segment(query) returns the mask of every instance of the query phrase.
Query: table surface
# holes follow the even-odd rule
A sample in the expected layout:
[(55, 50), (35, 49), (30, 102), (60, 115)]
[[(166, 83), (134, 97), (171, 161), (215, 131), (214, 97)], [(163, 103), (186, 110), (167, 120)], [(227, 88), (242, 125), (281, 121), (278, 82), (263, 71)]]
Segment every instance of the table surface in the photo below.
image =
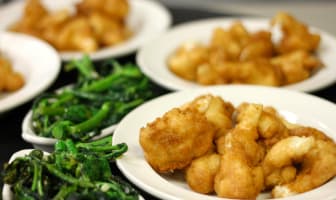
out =
[[(30, 144), (25, 142), (21, 137), (21, 124), (24, 116), (31, 107), (33, 101), (30, 101), (18, 107), (0, 115), (1, 135), (0, 146), (1, 150), (0, 157), (0, 169), (2, 169), (3, 164), (7, 161), (13, 153), (19, 150), (33, 147)], [(233, 16), (229, 14), (218, 13), (193, 9), (179, 8), (169, 8), (172, 14), (173, 18), (173, 26), (184, 22), (212, 17)], [(310, 94), (315, 95), (330, 101), (336, 104), (336, 84), (332, 85), (319, 91)], [(65, 73), (62, 71), (55, 82), (47, 91), (53, 91), (53, 90), (70, 83), (74, 78), (74, 74)], [(135, 55), (134, 54), (118, 59), (120, 62), (127, 61), (135, 62)], [(148, 194), (139, 189), (140, 192), (145, 199), (158, 199)], [(116, 166), (112, 166), (115, 173), (121, 176), (122, 175)]]

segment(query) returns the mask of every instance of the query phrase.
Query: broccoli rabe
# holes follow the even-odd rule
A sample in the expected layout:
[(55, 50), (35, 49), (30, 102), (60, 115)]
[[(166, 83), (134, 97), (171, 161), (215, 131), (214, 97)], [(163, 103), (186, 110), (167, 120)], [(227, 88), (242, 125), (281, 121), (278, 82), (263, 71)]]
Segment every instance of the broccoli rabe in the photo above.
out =
[(107, 199), (133, 200), (138, 199), (138, 193), (129, 184), (112, 174), (110, 164), (117, 158), (127, 151), (127, 145), (123, 143), (112, 146), (112, 136), (107, 137), (90, 143), (74, 143), (71, 139), (63, 140), (59, 140), (55, 145), (55, 152), (45, 156), (41, 150), (32, 150), (29, 155), (17, 158), (12, 162), (5, 166), (2, 177), (4, 182), (11, 185), (15, 199)]
[(43, 94), (36, 99), (33, 104), (32, 125), (34, 132), (41, 136), (62, 139), (70, 138), (77, 141), (87, 141), (99, 133), (104, 128), (110, 125), (117, 123), (130, 111), (144, 102), (158, 95), (153, 89), (154, 85), (149, 80), (139, 69), (135, 64), (126, 64), (122, 65), (114, 60), (107, 61), (99, 65), (94, 65), (88, 56), (84, 56), (82, 59), (73, 61), (66, 65), (66, 70), (78, 70), (78, 80), (72, 85), (61, 90), (51, 93)]

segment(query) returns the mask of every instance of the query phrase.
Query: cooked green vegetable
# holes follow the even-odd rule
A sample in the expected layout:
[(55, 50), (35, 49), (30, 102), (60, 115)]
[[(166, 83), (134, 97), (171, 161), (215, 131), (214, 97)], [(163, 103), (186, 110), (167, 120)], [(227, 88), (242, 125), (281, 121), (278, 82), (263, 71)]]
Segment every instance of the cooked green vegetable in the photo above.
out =
[(95, 199), (109, 200), (107, 199), (133, 200), (138, 199), (138, 193), (128, 184), (112, 174), (110, 164), (117, 158), (127, 151), (127, 145), (123, 143), (116, 145), (112, 145), (112, 136), (111, 136), (89, 143), (75, 143), (71, 140), (60, 140), (55, 145), (55, 151), (49, 155), (44, 155), (42, 151), (38, 150), (33, 150), (30, 154), (23, 157), (16, 158), (13, 162), (5, 166), (3, 173), (3, 181), (11, 186), (16, 199)]
[(78, 73), (78, 79), (76, 83), (70, 87), (66, 87), (60, 91), (49, 94), (44, 94), (36, 99), (33, 106), (32, 125), (34, 132), (41, 136), (63, 139), (70, 138), (76, 141), (87, 141), (99, 133), (104, 128), (118, 122), (130, 111), (147, 100), (160, 94), (154, 92), (153, 85), (145, 75), (141, 73), (138, 67), (132, 64), (121, 65), (117, 62), (113, 60), (104, 62), (101, 66), (95, 66), (87, 55), (81, 59), (70, 62), (66, 67), (67, 71), (77, 69)]

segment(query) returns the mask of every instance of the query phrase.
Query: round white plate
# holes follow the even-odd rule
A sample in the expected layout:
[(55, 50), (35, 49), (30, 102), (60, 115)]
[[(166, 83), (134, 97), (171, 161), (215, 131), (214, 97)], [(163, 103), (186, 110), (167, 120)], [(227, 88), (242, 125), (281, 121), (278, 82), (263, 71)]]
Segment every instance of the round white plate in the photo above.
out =
[[(5, 200), (10, 200), (14, 199), (13, 193), (11, 192), (10, 185), (6, 184), (3, 185), (2, 194), (2, 199)], [(24, 149), (19, 151), (18, 151), (13, 154), (10, 158), (9, 163), (15, 160), (16, 158), (21, 157), (22, 157), (29, 154), (33, 149)], [(48, 153), (45, 154), (48, 155)]]
[[(128, 27), (130, 27), (134, 34), (130, 39), (118, 45), (103, 48), (88, 55), (94, 60), (98, 60), (102, 59), (122, 56), (133, 52), (138, 48), (147, 42), (157, 37), (167, 29), (171, 24), (171, 16), (168, 10), (158, 2), (153, 0), (129, 0), (130, 6), (130, 13), (126, 21)], [(13, 3), (0, 7), (0, 29), (8, 29), (8, 27), (20, 18), (26, 1), (14, 1)], [(64, 8), (74, 9), (74, 4), (81, 0), (41, 0), (48, 10), (58, 10)], [(60, 52), (61, 59), (67, 61), (73, 59), (77, 59), (82, 57), (83, 53), (79, 52)]]
[[(229, 85), (231, 86), (216, 86), (199, 88), (199, 89), (181, 91), (165, 95), (150, 101), (142, 105), (131, 112), (120, 122), (114, 133), (113, 140), (114, 144), (124, 142), (128, 144), (129, 149), (121, 158), (117, 160), (117, 166), (127, 178), (139, 187), (161, 199), (173, 200), (177, 199), (210, 200), (217, 200), (224, 199), (213, 196), (200, 194), (193, 191), (189, 188), (181, 175), (171, 176), (158, 174), (153, 170), (147, 162), (144, 157), (143, 151), (139, 143), (139, 136), (140, 128), (151, 122), (173, 108), (181, 105), (192, 100), (196, 97), (203, 94), (208, 94), (219, 95), (225, 100), (230, 101), (235, 107), (243, 102), (258, 103), (265, 105), (272, 106), (279, 111), (282, 116), (290, 122), (317, 128), (336, 140), (336, 125), (335, 121), (336, 115), (336, 105), (330, 102), (308, 94), (295, 91), (271, 87), (255, 86)], [(336, 177), (329, 181), (329, 182), (314, 190), (284, 199), (288, 200), (309, 199), (323, 199), (336, 198)], [(256, 199), (265, 199), (271, 196), (267, 193), (263, 193)]]
[(30, 100), (50, 86), (58, 76), (61, 65), (61, 61), (57, 52), (48, 44), (40, 40), (33, 37), (21, 34), (5, 32), (0, 32), (0, 50), (11, 62), (14, 69), (23, 75), (26, 84), (20, 89), (16, 91), (8, 93), (9, 92), (0, 92), (0, 113), (7, 111), (10, 109), (20, 105)]
[[(238, 19), (242, 21), (247, 30), (252, 31), (257, 31), (261, 29), (266, 30), (264, 29), (270, 30), (269, 19), (259, 18), (216, 18), (186, 23), (173, 28), (154, 41), (144, 46), (138, 51), (136, 59), (143, 72), (147, 75), (154, 81), (165, 88), (173, 90), (178, 90), (202, 87), (202, 85), (189, 81), (183, 79), (177, 76), (168, 69), (166, 61), (169, 55), (172, 54), (177, 47), (186, 42), (196, 42), (198, 41), (207, 44), (211, 37), (214, 28), (219, 27), (227, 28), (231, 26), (233, 22)], [(316, 28), (311, 29), (320, 34), (322, 39), (318, 52), (318, 56), (323, 62), (325, 66), (310, 78), (301, 82), (283, 87), (290, 89), (309, 92), (324, 88), (336, 81), (336, 59), (335, 55), (336, 47), (336, 39), (329, 34)]]
[[(12, 191), (11, 193), (10, 185), (6, 184), (4, 184), (2, 191), (2, 199), (5, 200), (13, 200), (14, 198)], [(24, 149), (19, 151), (18, 151), (13, 154), (10, 158), (9, 163), (15, 160), (16, 158), (21, 157), (22, 157), (29, 154), (33, 149)], [(139, 196), (139, 200), (143, 200), (145, 199), (141, 196)], [(48, 155), (49, 153), (44, 151), (45, 155)]]

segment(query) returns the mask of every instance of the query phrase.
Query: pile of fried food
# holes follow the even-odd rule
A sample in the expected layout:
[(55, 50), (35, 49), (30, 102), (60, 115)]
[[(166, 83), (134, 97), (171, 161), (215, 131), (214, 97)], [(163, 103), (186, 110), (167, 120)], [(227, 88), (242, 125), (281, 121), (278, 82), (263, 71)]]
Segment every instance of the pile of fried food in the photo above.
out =
[(129, 12), (129, 5), (127, 0), (85, 0), (81, 1), (75, 5), (75, 12), (65, 9), (58, 10), (50, 12), (44, 7), (40, 0), (27, 0), (22, 17), (14, 24), (10, 28), (11, 31), (26, 33), (40, 38), (48, 42), (58, 50), (61, 51), (70, 51), (93, 52), (103, 47), (115, 45), (125, 41), (132, 35), (130, 30), (126, 25), (126, 18)]
[(274, 41), (277, 31), (262, 30), (255, 32), (249, 32), (241, 21), (236, 21), (232, 26), (227, 29), (219, 27), (213, 30), (212, 36), (208, 45), (197, 42), (190, 42), (180, 45), (168, 58), (167, 63), (168, 67), (173, 73), (182, 78), (187, 80), (196, 82), (203, 85), (228, 84), (232, 83), (249, 84), (255, 84), (275, 86), (281, 86), (295, 83), (306, 79), (323, 66), (323, 64), (315, 54), (320, 44), (320, 34), (311, 33), (308, 27), (287, 13), (281, 11), (269, 21), (273, 30), (277, 30), (281, 34), (280, 41)]
[(272, 196), (276, 198), (290, 196), (311, 190), (325, 183), (336, 175), (336, 145), (334, 141), (322, 132), (314, 128), (291, 123), (287, 121), (272, 107), (251, 103), (242, 103), (235, 108), (230, 102), (224, 101), (221, 97), (207, 94), (198, 97), (182, 106), (171, 109), (161, 117), (141, 128), (139, 141), (144, 151), (145, 158), (155, 171), (162, 173), (172, 173), (178, 171), (185, 173), (185, 178), (190, 188), (197, 192), (207, 194), (216, 194), (221, 197), (244, 199), (254, 199), (262, 192), (271, 192)]
[(0, 53), (0, 92), (4, 91), (5, 92), (12, 92), (22, 88), (25, 82), (23, 76), (18, 72), (14, 71), (11, 63), (10, 60)]

